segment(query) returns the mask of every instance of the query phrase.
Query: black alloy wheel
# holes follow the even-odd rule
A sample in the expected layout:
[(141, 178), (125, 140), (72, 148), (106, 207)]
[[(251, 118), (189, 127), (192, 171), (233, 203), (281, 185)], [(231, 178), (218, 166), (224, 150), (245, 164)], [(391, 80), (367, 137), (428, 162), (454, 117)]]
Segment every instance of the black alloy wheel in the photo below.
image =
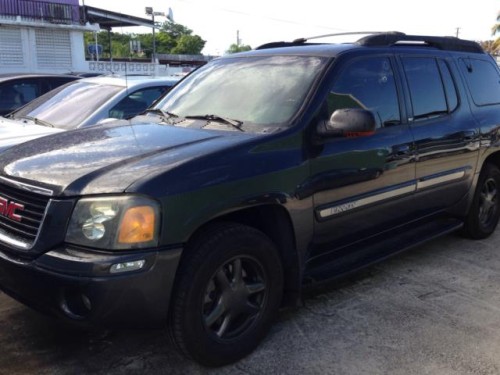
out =
[(205, 328), (218, 340), (229, 340), (242, 334), (251, 327), (261, 313), (268, 297), (269, 291), (264, 269), (258, 260), (244, 256), (232, 259), (220, 267), (211, 278), (206, 289), (202, 308)]
[(254, 228), (236, 223), (217, 223), (209, 226), (199, 234), (188, 244), (178, 269), (169, 312), (169, 335), (176, 347), (186, 356), (206, 366), (220, 366), (234, 362), (251, 353), (268, 332), (281, 304), (283, 289), (283, 271), (280, 255), (275, 245), (265, 234)]
[(471, 206), (467, 215), (465, 218), (463, 232), (467, 237), (475, 239), (482, 239), (487, 237), (493, 233), (497, 226), (500, 216), (500, 201), (499, 197), (500, 179), (500, 171), (496, 165), (489, 164), (484, 165), (479, 177)]
[(481, 190), (479, 201), (479, 215), (478, 219), (482, 226), (486, 227), (490, 226), (497, 216), (498, 206), (497, 199), (498, 201), (498, 187), (497, 183), (494, 178), (488, 178), (484, 183)]

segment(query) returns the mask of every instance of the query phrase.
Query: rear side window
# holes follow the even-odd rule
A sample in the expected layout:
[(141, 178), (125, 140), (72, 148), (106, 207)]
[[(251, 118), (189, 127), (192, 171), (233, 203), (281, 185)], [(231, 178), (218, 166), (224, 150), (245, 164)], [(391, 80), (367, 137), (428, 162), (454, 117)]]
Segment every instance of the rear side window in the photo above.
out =
[(32, 100), (39, 95), (39, 90), (37, 82), (32, 80), (15, 80), (11, 82), (7, 82), (0, 86), (0, 112), (6, 114), (22, 106)]
[(448, 106), (441, 76), (436, 59), (432, 58), (410, 57), (402, 59), (407, 81), (409, 87), (413, 111), (413, 118), (416, 119), (428, 118), (448, 113)]
[(500, 76), (496, 67), (491, 62), (487, 61), (467, 58), (469, 59), (460, 59), (460, 66), (464, 75), (466, 78), (471, 94), (473, 100), (476, 105), (480, 106), (496, 104), (500, 104)]

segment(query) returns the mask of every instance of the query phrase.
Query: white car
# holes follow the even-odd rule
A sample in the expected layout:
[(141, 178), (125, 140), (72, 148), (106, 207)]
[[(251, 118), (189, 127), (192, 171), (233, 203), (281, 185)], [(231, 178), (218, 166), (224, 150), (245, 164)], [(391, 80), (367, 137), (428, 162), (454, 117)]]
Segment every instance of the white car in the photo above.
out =
[(19, 143), (54, 133), (97, 124), (107, 118), (120, 119), (127, 119), (141, 113), (179, 81), (179, 77), (120, 76), (101, 76), (99, 77), (87, 78), (74, 81), (55, 89), (43, 95), (5, 117), (0, 117), (0, 152)]

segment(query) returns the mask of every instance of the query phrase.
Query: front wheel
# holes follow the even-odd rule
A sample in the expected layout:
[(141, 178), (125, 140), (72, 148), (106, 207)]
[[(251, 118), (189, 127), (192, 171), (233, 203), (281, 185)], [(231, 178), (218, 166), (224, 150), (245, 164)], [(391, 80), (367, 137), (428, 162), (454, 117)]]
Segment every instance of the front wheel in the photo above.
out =
[(493, 233), (498, 223), (500, 216), (500, 170), (494, 164), (486, 164), (481, 172), (470, 209), (465, 219), (464, 230), (465, 235), (474, 239), (480, 239), (485, 238)]
[(233, 362), (250, 353), (258, 344), (268, 331), (281, 303), (283, 284), (283, 270), (277, 250), (271, 240), (261, 232), (253, 228), (237, 224), (219, 224), (210, 229), (192, 245), (181, 264), (175, 287), (175, 294), (171, 307), (169, 330), (171, 337), (178, 348), (186, 355), (205, 365), (218, 366)]

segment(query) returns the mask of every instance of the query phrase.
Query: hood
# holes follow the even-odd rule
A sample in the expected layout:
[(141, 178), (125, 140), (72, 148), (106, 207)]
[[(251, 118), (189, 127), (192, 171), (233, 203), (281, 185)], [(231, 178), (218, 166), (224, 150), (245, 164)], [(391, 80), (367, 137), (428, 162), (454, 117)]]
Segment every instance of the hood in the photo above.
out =
[(239, 140), (244, 140), (254, 136), (230, 131), (224, 132), (182, 128), (172, 126), (147, 123), (132, 125), (129, 121), (128, 125), (117, 125), (93, 127), (63, 132), (15, 146), (0, 154), (0, 175), (28, 182), (38, 186), (50, 188), (57, 195), (69, 196), (89, 194), (114, 193), (123, 192), (135, 181), (159, 170), (168, 170), (189, 160), (234, 144)]
[(31, 122), (27, 122), (0, 117), (0, 152), (1, 152), (15, 145), (48, 135), (61, 132), (61, 129), (38, 125)]

